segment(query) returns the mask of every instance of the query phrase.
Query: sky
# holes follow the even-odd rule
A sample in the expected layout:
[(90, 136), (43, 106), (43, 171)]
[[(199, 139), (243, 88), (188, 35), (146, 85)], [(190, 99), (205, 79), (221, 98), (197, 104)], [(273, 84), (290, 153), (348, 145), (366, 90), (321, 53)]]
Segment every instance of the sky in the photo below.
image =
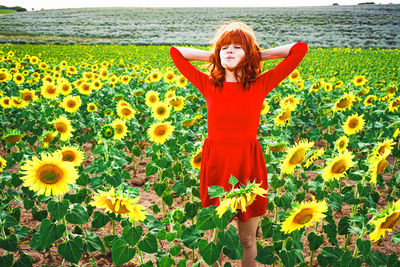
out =
[(391, 3), (396, 4), (400, 4), (400, 0), (384, 1), (386, 0), (360, 0), (356, 1), (352, 0), (308, 0), (304, 1), (276, 0), (195, 0), (116, 0), (112, 1), (98, 0), (71, 0), (65, 1), (33, 0), (1, 0), (0, 5), (4, 5), (9, 7), (16, 6), (20, 6), (30, 10), (50, 9), (71, 8), (96, 7), (274, 7), (313, 6), (330, 6), (334, 3), (338, 3), (340, 5), (356, 5), (361, 2), (373, 2), (376, 4), (386, 4)]

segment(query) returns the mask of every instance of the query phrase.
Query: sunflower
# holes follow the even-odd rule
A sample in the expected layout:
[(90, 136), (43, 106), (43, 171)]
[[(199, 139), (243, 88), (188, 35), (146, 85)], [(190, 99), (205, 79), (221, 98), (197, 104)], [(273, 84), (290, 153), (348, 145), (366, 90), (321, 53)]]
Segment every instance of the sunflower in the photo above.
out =
[(11, 102), (13, 107), (20, 108), (25, 107), (30, 103), (26, 101), (25, 101), (21, 98), (15, 97), (11, 97)]
[(368, 157), (368, 161), (371, 162), (373, 162), (375, 157), (376, 158), (380, 156), (378, 155), (384, 154), (387, 152), (391, 153), (392, 150), (394, 145), (397, 143), (392, 139), (387, 139), (387, 138), (382, 142), (378, 142), (378, 143), (374, 148), (374, 149), (370, 154)]
[(46, 77), (45, 75), (42, 79), (43, 84), (50, 83), (50, 84), (54, 84), (55, 81), (53, 77), (48, 75)]
[(342, 82), (344, 81), (337, 81), (333, 86), (334, 88), (338, 88), (342, 87), (344, 83)]
[(201, 115), (197, 115), (193, 118), (187, 119), (182, 122), (182, 125), (186, 127), (189, 127), (193, 126), (197, 119), (202, 118), (202, 116)]
[(226, 194), (216, 209), (217, 215), (221, 218), (224, 213), (230, 208), (232, 213), (236, 212), (237, 208), (243, 212), (246, 212), (246, 207), (252, 204), (257, 196), (263, 197), (267, 197), (267, 192), (264, 188), (260, 187), (261, 184), (250, 183), (240, 188), (232, 188), (232, 190)]
[(338, 152), (342, 152), (347, 149), (347, 147), (349, 143), (349, 138), (348, 140), (347, 136), (341, 136), (336, 142), (336, 148)]
[(75, 165), (73, 166), (79, 166), (83, 161), (84, 155), (83, 153), (78, 147), (74, 146), (64, 146), (56, 152), (61, 155), (62, 160), (65, 161), (71, 162)]
[(173, 83), (175, 81), (176, 77), (173, 71), (168, 71), (164, 74), (164, 78), (163, 76), (165, 82), (169, 83)]
[(382, 174), (383, 174), (385, 170), (388, 165), (388, 163), (386, 159), (387, 157), (390, 153), (390, 151), (386, 151), (382, 154), (380, 154), (369, 161), (369, 165), (368, 174), (370, 175), (371, 181), (372, 184), (376, 184), (377, 180), (377, 175)]
[(176, 95), (175, 90), (168, 90), (165, 94), (165, 98), (168, 99), (176, 97)]
[(44, 98), (49, 99), (54, 99), (58, 96), (60, 92), (60, 88), (52, 83), (45, 83), (41, 88), (41, 93)]
[(87, 104), (87, 111), (90, 112), (95, 112), (97, 109), (97, 105), (94, 103), (91, 102)]
[(356, 133), (357, 132), (362, 130), (365, 124), (365, 120), (363, 118), (364, 114), (360, 116), (359, 117), (357, 113), (356, 114), (349, 116), (346, 121), (342, 126), (345, 134), (350, 135), (352, 135)]
[(353, 83), (356, 87), (361, 86), (363, 86), (367, 81), (365, 76), (361, 75), (362, 76), (355, 76), (352, 81)]
[(325, 83), (324, 81), (320, 81), (315, 83), (310, 87), (309, 92), (315, 92), (313, 93), (320, 91), (318, 90), (324, 87), (325, 87)]
[(73, 113), (77, 112), (81, 105), (82, 104), (81, 99), (79, 96), (75, 96), (69, 95), (64, 98), (62, 103), (61, 105), (65, 110), (66, 112)]
[(0, 157), (0, 172), (2, 172), (6, 167), (7, 163), (6, 159), (1, 156)]
[(99, 73), (100, 71), (100, 79), (103, 80), (107, 80), (108, 78), (109, 72), (107, 68), (100, 68)]
[(123, 84), (127, 84), (129, 83), (131, 79), (130, 76), (126, 75), (121, 76), (119, 77), (119, 81)]
[(303, 90), (304, 88), (305, 81), (301, 79), (300, 79), (295, 82), (297, 86), (297, 90), (295, 89), (293, 90), (298, 91)]
[(323, 148), (321, 148), (317, 150), (307, 158), (306, 163), (304, 165), (305, 168), (307, 168), (315, 161), (325, 153), (325, 149)]
[(147, 131), (150, 141), (157, 143), (164, 144), (166, 140), (168, 140), (172, 135), (172, 133), (175, 127), (170, 124), (172, 123), (168, 122), (161, 122), (157, 123), (153, 123)]
[(265, 99), (262, 104), (262, 106), (260, 114), (263, 115), (267, 114), (269, 112), (270, 108), (270, 106), (269, 106), (267, 101)]
[(201, 148), (197, 150), (196, 153), (193, 154), (191, 158), (191, 162), (192, 168), (196, 169), (200, 169), (201, 165), (202, 150)]
[(292, 108), (288, 107), (286, 109), (281, 111), (281, 113), (277, 116), (276, 116), (274, 121), (276, 126), (285, 125), (290, 125), (290, 121), (289, 120), (291, 113), (291, 109)]
[(300, 75), (299, 71), (296, 68), (289, 76), (288, 78), (290, 82), (295, 82), (301, 78)]
[(14, 73), (13, 80), (17, 85), (21, 85), (20, 84), (24, 83), (25, 79), (25, 77), (20, 73), (16, 73), (15, 75)]
[(39, 60), (40, 59), (36, 56), (31, 56), (29, 60), (30, 64), (34, 65), (38, 64)]
[(184, 101), (184, 97), (180, 96), (171, 98), (170, 97), (169, 104), (174, 107), (174, 110), (179, 111), (181, 111), (183, 109), (185, 105)]
[(19, 90), (20, 94), (21, 94), (21, 98), (25, 101), (29, 102), (30, 101), (37, 101), (38, 98), (37, 97), (34, 90), (24, 89), (23, 90)]
[(388, 108), (390, 112), (393, 112), (398, 111), (398, 110), (400, 106), (400, 96), (392, 100), (389, 104)]
[(8, 143), (17, 143), (21, 140), (23, 136), (19, 130), (11, 130), (7, 129), (7, 133), (4, 135), (2, 139), (6, 141)]
[(163, 102), (157, 102), (152, 108), (152, 117), (156, 118), (157, 120), (162, 121), (168, 118), (170, 115), (171, 108), (170, 107), (167, 103)]
[(376, 101), (377, 99), (378, 98), (374, 95), (371, 95), (367, 96), (363, 102), (363, 103), (365, 106), (370, 105), (372, 105), (372, 100)]
[(20, 178), (23, 182), (23, 187), (29, 187), (30, 190), (35, 191), (40, 195), (44, 194), (45, 196), (56, 195), (63, 195), (69, 191), (68, 185), (75, 183), (78, 177), (78, 173), (74, 167), (73, 163), (66, 161), (62, 161), (60, 154), (56, 153), (52, 155), (42, 153), (40, 159), (34, 156), (32, 160), (28, 160), (21, 168), (21, 173), (25, 175)]
[(101, 89), (103, 85), (101, 81), (99, 79), (95, 79), (91, 84), (93, 88), (93, 89), (97, 91)]
[(0, 105), (4, 108), (11, 108), (12, 106), (11, 98), (9, 97), (2, 97), (0, 100)]
[(176, 82), (176, 86), (177, 86), (181, 88), (185, 87), (186, 86), (188, 81), (187, 80), (184, 76), (180, 75), (177, 79)]
[(281, 231), (285, 233), (285, 234), (289, 234), (304, 227), (310, 227), (314, 221), (319, 222), (321, 219), (326, 217), (324, 213), (328, 211), (328, 206), (325, 200), (318, 202), (313, 200), (306, 202), (301, 202), (300, 204), (296, 204), (288, 216), (281, 224)]
[(285, 158), (283, 160), (281, 166), (281, 173), (284, 174), (293, 174), (295, 169), (297, 165), (301, 164), (304, 161), (307, 149), (310, 149), (314, 144), (314, 142), (309, 142), (306, 140), (301, 140), (301, 141), (294, 145), (294, 147), (290, 148), (287, 149)]
[(66, 141), (69, 140), (72, 136), (72, 131), (74, 131), (74, 129), (72, 128), (70, 120), (64, 116), (59, 116), (59, 117), (51, 122), (49, 123), (53, 124), (58, 134), (59, 132), (60, 136), (60, 140), (62, 141)]
[(137, 112), (136, 111), (136, 110), (129, 106), (119, 106), (117, 109), (117, 114), (123, 119), (128, 120), (132, 119)]
[(111, 108), (106, 108), (104, 111), (104, 115), (107, 116), (112, 116), (113, 114), (113, 112)]
[(283, 98), (280, 102), (280, 107), (285, 110), (287, 109), (285, 108), (290, 108), (291, 111), (293, 111), (298, 107), (296, 106), (300, 103), (300, 99), (296, 98), (294, 95), (290, 95), (288, 96)]
[(380, 238), (385, 236), (386, 230), (390, 232), (393, 230), (400, 220), (400, 200), (399, 200), (394, 203), (391, 204), (387, 207), (376, 217), (372, 220), (371, 219), (371, 224), (375, 226), (375, 227), (374, 231), (370, 234), (369, 235), (371, 241), (375, 242), (379, 240)]
[(397, 138), (397, 137), (400, 133), (400, 127), (396, 127), (398, 128), (394, 131), (393, 136), (393, 138)]
[(331, 92), (333, 89), (333, 85), (330, 83), (325, 83), (324, 91), (325, 90), (327, 92)]
[(161, 73), (157, 71), (153, 71), (149, 76), (150, 76), (150, 81), (152, 82), (156, 82), (160, 81), (162, 77)]
[(126, 136), (127, 132), (127, 127), (124, 120), (119, 119), (115, 119), (111, 124), (111, 125), (114, 129), (115, 133), (114, 138), (116, 140), (120, 140), (124, 138)]
[(62, 95), (69, 95), (72, 91), (72, 85), (67, 81), (65, 81), (61, 83), (58, 83), (57, 87), (58, 87)]
[(336, 157), (329, 159), (327, 163), (325, 168), (322, 171), (322, 177), (325, 181), (329, 181), (333, 179), (338, 179), (346, 175), (346, 171), (357, 163), (352, 161), (354, 157), (354, 155), (350, 152), (347, 150), (344, 151), (339, 153)]
[(145, 104), (149, 107), (153, 107), (158, 101), (159, 103), (159, 93), (155, 91), (151, 90), (147, 92), (145, 98)]
[(139, 196), (134, 198), (128, 193), (121, 190), (116, 191), (112, 187), (108, 192), (99, 190), (99, 193), (94, 193), (94, 201), (90, 202), (89, 204), (97, 208), (104, 209), (108, 212), (113, 214), (120, 215), (124, 218), (128, 217), (129, 221), (144, 221), (147, 214), (145, 206), (137, 204), (139, 200)]
[(115, 134), (115, 132), (114, 128), (110, 125), (104, 125), (101, 129), (100, 133), (102, 137), (102, 138), (107, 139), (108, 139), (108, 140), (113, 138)]
[(337, 100), (332, 109), (333, 109), (334, 112), (341, 111), (345, 111), (346, 109), (350, 109), (353, 104), (357, 101), (356, 98), (356, 96), (352, 93), (354, 92), (349, 92), (351, 93), (346, 93), (341, 97)]
[(44, 143), (43, 145), (44, 149), (45, 147), (46, 149), (53, 140), (57, 134), (58, 133), (52, 132), (50, 132), (46, 131), (42, 136), (41, 138), (43, 143)]
[(92, 91), (93, 87), (91, 83), (85, 82), (83, 82), (78, 88), (78, 90), (81, 94), (86, 95), (90, 95)]

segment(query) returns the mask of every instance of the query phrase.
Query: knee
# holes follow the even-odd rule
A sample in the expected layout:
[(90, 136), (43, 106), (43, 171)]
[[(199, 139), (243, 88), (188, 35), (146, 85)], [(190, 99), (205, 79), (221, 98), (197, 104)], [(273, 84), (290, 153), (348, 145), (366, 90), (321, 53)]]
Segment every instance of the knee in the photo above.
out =
[(242, 242), (245, 249), (250, 248), (251, 248), (256, 245), (256, 240), (255, 236), (240, 236), (240, 242)]

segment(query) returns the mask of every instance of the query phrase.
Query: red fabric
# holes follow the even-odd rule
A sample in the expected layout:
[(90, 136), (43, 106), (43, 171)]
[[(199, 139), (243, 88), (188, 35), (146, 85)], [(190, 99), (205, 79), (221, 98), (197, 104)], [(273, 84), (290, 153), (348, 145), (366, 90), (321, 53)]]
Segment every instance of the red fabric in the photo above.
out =
[[(261, 188), (268, 189), (267, 171), (262, 149), (259, 142), (256, 138), (260, 119), (260, 114), (263, 101), (270, 91), (275, 87), (295, 69), (304, 57), (308, 50), (307, 43), (298, 42), (290, 49), (289, 56), (272, 69), (260, 75), (248, 90), (244, 91), (240, 82), (224, 82), (222, 89), (213, 87), (208, 76), (200, 71), (181, 55), (178, 49), (171, 47), (170, 54), (173, 61), (178, 69), (202, 94), (205, 98), (207, 103), (207, 115), (208, 137), (204, 140), (200, 173), (200, 194), (203, 207), (207, 207), (211, 205), (219, 205), (219, 198), (210, 199), (208, 193), (208, 187), (214, 185), (223, 186), (227, 192), (233, 187), (228, 183), (231, 175), (235, 176), (240, 181), (237, 185), (255, 181), (262, 184)], [(257, 197), (255, 201), (248, 207), (246, 213), (238, 212), (238, 216), (243, 223), (252, 217), (263, 216), (266, 212), (267, 198)]]

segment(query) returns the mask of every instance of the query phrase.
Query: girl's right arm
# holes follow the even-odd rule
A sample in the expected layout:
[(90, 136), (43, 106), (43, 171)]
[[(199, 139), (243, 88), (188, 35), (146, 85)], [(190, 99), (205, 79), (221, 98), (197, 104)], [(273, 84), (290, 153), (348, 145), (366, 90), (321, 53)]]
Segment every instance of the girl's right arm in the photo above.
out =
[(177, 49), (181, 52), (182, 56), (187, 60), (192, 61), (201, 61), (210, 62), (210, 60), (211, 52), (210, 52), (203, 50), (193, 48), (185, 47), (174, 47)]

